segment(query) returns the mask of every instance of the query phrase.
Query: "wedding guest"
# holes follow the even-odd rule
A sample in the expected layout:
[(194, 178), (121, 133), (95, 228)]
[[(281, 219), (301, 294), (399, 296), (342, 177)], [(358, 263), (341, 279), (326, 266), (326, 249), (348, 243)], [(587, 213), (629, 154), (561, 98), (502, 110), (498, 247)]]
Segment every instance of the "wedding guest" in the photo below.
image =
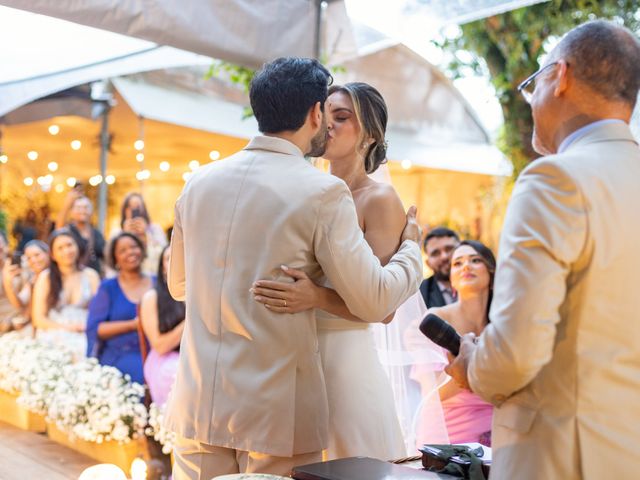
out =
[(420, 291), (427, 307), (428, 308), (445, 306), (456, 301), (456, 293), (452, 288), (450, 279), (451, 261), (451, 255), (460, 241), (458, 234), (452, 230), (443, 227), (439, 227), (432, 230), (427, 234), (423, 243), (423, 249), (426, 256), (426, 264), (433, 272), (433, 276), (424, 279), (420, 287)]
[(127, 195), (123, 201), (121, 209), (121, 220), (120, 225), (121, 229), (113, 233), (112, 238), (122, 231), (130, 233), (138, 237), (145, 247), (146, 257), (143, 261), (142, 270), (146, 275), (155, 275), (162, 250), (168, 244), (166, 235), (161, 227), (151, 221), (144, 199), (140, 193), (132, 192)]
[(50, 263), (49, 246), (44, 242), (40, 240), (32, 240), (26, 244), (25, 248), (24, 257), (26, 259), (27, 269), (22, 268), (22, 259), (20, 258), (18, 264), (10, 260), (5, 261), (2, 271), (2, 278), (4, 291), (9, 301), (20, 313), (18, 317), (22, 320), (20, 324), (16, 324), (16, 318), (13, 323), (16, 329), (24, 325), (30, 321), (31, 317), (31, 310), (32, 296), (34, 285), (39, 275), (48, 268)]
[(164, 248), (158, 268), (157, 283), (155, 288), (150, 290), (144, 295), (141, 305), (141, 319), (144, 332), (150, 343), (150, 351), (144, 365), (144, 377), (149, 388), (152, 400), (157, 404), (161, 405), (165, 403), (177, 371), (180, 343), (184, 327), (185, 311), (185, 306), (184, 302), (174, 300), (169, 293), (166, 276), (170, 257), (169, 247)]
[(24, 251), (25, 244), (30, 241), (38, 238), (38, 229), (36, 212), (30, 208), (27, 212), (26, 216), (17, 220), (14, 225), (13, 234), (18, 243), (16, 249), (19, 251)]
[(81, 264), (92, 268), (102, 275), (103, 271), (102, 264), (104, 260), (105, 240), (101, 232), (91, 224), (91, 220), (93, 212), (93, 205), (90, 199), (83, 194), (79, 188), (74, 188), (68, 194), (64, 205), (60, 212), (56, 222), (57, 229), (66, 225), (75, 236), (80, 246), (83, 253), (81, 257)]
[(88, 305), (95, 293), (100, 280), (98, 274), (92, 269), (83, 267), (80, 263), (80, 249), (73, 235), (67, 228), (54, 230), (50, 238), (49, 245), (51, 260), (49, 268), (38, 275), (33, 290), (32, 319), (37, 337), (54, 344), (64, 346), (72, 350), (76, 358), (84, 357), (86, 349), (86, 340), (84, 332), (86, 328)]
[(153, 287), (153, 279), (142, 272), (141, 266), (144, 255), (144, 245), (138, 236), (127, 232), (122, 232), (111, 240), (108, 255), (108, 260), (117, 273), (116, 277), (103, 280), (89, 308), (89, 316), (87, 326), (87, 356), (97, 357), (101, 364), (114, 366), (123, 373), (129, 375), (134, 382), (143, 383), (143, 370), (139, 339), (137, 332), (137, 308), (144, 294)]
[[(461, 335), (471, 332), (479, 336), (489, 322), (488, 314), (492, 298), (493, 281), (496, 268), (496, 260), (491, 250), (480, 242), (469, 240), (460, 242), (451, 255), (451, 285), (458, 293), (458, 301), (447, 306), (432, 308), (427, 312), (437, 315), (452, 325), (457, 332)], [(448, 381), (439, 391), (450, 442), (451, 444), (477, 442), (490, 446), (492, 413), (494, 408), (475, 394), (456, 385), (454, 381)]]

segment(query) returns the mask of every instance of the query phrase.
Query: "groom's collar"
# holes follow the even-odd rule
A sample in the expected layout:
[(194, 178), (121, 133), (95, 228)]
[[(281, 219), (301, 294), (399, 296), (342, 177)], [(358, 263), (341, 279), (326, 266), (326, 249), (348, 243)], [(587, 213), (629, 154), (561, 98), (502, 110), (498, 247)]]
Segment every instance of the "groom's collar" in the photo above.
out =
[(302, 151), (295, 145), (287, 140), (279, 137), (269, 136), (257, 136), (252, 138), (248, 144), (244, 149), (247, 150), (264, 150), (279, 153), (297, 156), (298, 157), (303, 157)]

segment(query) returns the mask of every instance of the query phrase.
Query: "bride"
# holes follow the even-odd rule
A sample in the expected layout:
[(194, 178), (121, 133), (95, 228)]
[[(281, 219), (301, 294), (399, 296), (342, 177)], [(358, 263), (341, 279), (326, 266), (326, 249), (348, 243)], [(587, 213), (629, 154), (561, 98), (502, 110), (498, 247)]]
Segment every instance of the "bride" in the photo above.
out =
[[(387, 460), (406, 456), (406, 450), (389, 381), (379, 362), (370, 323), (381, 319), (358, 319), (351, 314), (343, 301), (327, 283), (316, 285), (301, 271), (283, 267), (285, 273), (295, 279), (294, 284), (260, 280), (253, 285), (254, 298), (272, 311), (279, 313), (295, 313), (312, 308), (317, 309), (318, 336), (329, 404), (329, 444), (325, 457), (329, 459), (357, 456), (365, 456)], [(327, 147), (324, 156), (330, 163), (330, 173), (345, 181), (353, 196), (360, 226), (368, 243), (384, 266), (399, 248), (401, 234), (406, 222), (404, 208), (398, 195), (391, 185), (376, 182), (368, 176), (386, 161), (386, 143), (384, 139), (388, 116), (386, 104), (380, 93), (370, 85), (360, 82), (331, 87), (325, 106), (328, 131)], [(393, 315), (383, 321), (392, 321)]]

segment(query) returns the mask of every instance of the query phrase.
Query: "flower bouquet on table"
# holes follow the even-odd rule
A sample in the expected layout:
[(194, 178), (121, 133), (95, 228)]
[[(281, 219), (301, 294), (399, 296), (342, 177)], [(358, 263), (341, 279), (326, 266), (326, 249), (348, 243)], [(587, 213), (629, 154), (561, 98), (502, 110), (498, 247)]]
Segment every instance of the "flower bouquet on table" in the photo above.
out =
[(71, 436), (86, 441), (100, 443), (111, 441), (127, 443), (143, 435), (147, 420), (147, 410), (141, 402), (144, 391), (142, 385), (131, 382), (130, 377), (113, 367), (100, 365), (95, 358), (91, 358), (64, 367), (63, 372), (54, 389), (48, 410), (48, 420), (55, 423), (56, 427)]

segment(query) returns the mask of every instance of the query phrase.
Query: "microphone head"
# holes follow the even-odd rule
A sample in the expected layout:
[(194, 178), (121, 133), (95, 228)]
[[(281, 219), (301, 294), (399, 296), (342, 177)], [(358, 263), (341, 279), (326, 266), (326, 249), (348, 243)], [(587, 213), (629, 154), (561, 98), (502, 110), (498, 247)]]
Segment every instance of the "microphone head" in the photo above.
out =
[(450, 351), (453, 355), (457, 356), (459, 352), (461, 338), (452, 326), (447, 322), (433, 313), (427, 314), (420, 324), (420, 330), (425, 336), (438, 345)]

